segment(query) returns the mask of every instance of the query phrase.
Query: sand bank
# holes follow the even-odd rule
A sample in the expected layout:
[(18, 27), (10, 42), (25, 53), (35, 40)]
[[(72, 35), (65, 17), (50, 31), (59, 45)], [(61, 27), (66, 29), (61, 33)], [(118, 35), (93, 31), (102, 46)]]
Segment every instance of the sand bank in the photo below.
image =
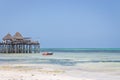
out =
[(101, 72), (97, 73), (99, 72), (94, 72), (84, 71), (78, 68), (75, 68), (71, 66), (61, 66), (49, 64), (2, 64), (4, 65), (0, 65), (0, 80), (118, 80), (120, 79), (119, 74), (117, 77), (115, 74), (115, 76), (111, 74), (110, 75), (106, 75), (106, 74)]
[(68, 75), (65, 69), (59, 66), (47, 65), (42, 65), (26, 64), (16, 64), (12, 65), (8, 64), (10, 65), (1, 65), (0, 68), (0, 80), (93, 80), (91, 79), (84, 78), (78, 77), (76, 77)]

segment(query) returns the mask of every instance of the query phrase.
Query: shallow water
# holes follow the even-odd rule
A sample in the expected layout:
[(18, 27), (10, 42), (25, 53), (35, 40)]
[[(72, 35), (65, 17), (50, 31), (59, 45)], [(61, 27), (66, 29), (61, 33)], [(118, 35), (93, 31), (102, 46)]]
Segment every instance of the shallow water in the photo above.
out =
[(95, 53), (82, 53), (66, 52), (55, 52), (54, 55), (47, 56), (43, 56), (42, 53), (26, 54), (0, 54), (0, 64), (22, 64), (20, 63), (25, 64), (50, 64), (54, 65), (67, 66), (72, 66), (74, 68), (78, 68), (82, 70), (93, 71), (117, 71), (117, 73), (120, 69), (120, 53), (105, 53), (101, 52), (97, 53), (93, 52)]

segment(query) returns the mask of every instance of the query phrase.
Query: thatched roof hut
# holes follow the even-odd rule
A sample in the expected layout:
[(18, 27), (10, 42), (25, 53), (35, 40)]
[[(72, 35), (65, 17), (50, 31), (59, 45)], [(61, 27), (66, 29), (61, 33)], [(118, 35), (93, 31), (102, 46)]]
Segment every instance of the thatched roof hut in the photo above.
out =
[(22, 35), (18, 32), (17, 31), (13, 37), (14, 39), (19, 40), (23, 40), (24, 39)]
[(11, 35), (11, 34), (8, 33), (7, 35), (3, 37), (3, 40), (11, 40), (12, 42), (13, 38)]

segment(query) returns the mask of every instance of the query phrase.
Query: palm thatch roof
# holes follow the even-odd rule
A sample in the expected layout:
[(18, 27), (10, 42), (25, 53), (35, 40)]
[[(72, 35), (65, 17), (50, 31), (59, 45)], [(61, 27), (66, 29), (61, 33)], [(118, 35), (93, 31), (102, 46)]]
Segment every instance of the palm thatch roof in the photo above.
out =
[(23, 40), (24, 39), (22, 35), (18, 32), (17, 31), (13, 37), (15, 39), (19, 40)]
[(11, 34), (8, 33), (7, 35), (3, 37), (3, 40), (13, 40), (13, 36), (12, 38)]

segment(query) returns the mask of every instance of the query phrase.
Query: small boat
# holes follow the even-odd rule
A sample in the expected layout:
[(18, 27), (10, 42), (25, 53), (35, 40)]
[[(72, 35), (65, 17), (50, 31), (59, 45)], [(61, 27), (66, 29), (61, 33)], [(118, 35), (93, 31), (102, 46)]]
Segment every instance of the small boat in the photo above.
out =
[(43, 55), (53, 55), (53, 53), (51, 52), (43, 52), (42, 56)]

